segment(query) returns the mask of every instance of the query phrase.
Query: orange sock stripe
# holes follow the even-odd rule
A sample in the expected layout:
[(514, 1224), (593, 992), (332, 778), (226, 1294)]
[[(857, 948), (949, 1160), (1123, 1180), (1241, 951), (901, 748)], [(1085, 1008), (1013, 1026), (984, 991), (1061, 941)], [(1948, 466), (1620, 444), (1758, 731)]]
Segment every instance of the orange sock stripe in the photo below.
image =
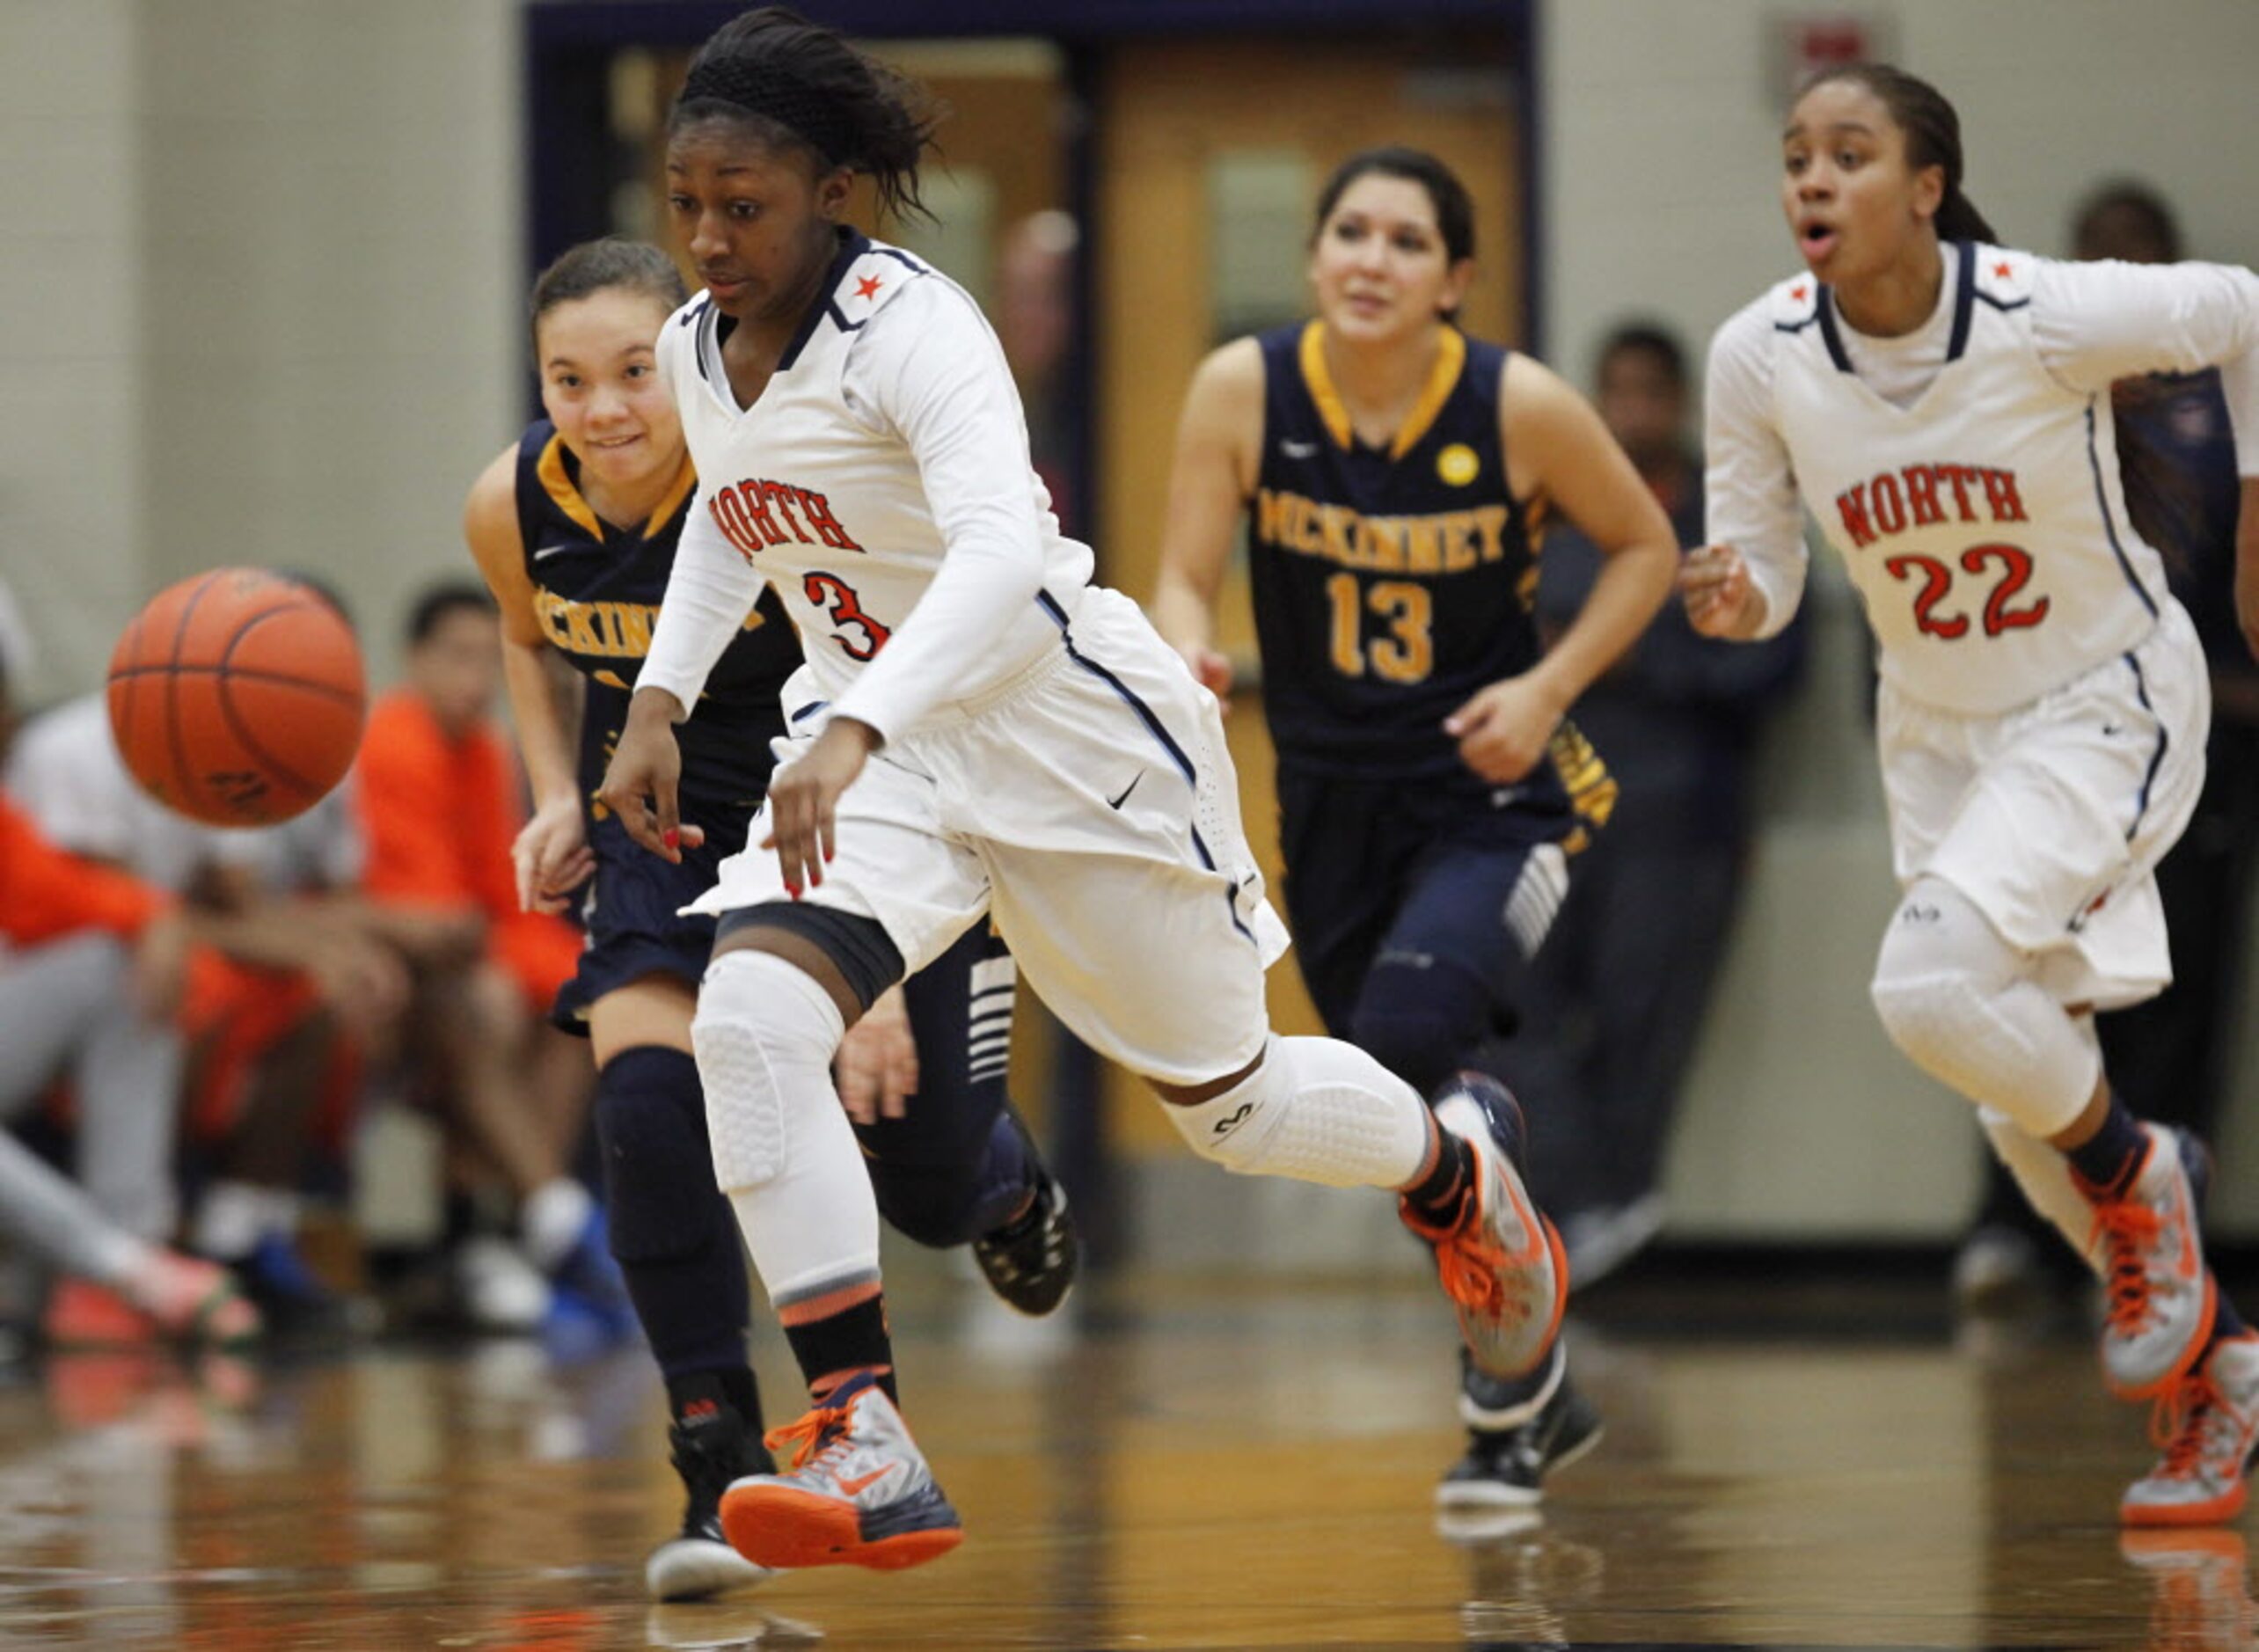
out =
[(808, 1384), (811, 1399), (821, 1405), (841, 1385), (866, 1371), (874, 1377), (882, 1377), (891, 1374), (894, 1369), (890, 1364), (851, 1367), (826, 1374), (813, 1380)]
[(779, 1325), (789, 1328), (837, 1315), (881, 1295), (882, 1287), (879, 1281), (870, 1280), (777, 1307), (776, 1312)]

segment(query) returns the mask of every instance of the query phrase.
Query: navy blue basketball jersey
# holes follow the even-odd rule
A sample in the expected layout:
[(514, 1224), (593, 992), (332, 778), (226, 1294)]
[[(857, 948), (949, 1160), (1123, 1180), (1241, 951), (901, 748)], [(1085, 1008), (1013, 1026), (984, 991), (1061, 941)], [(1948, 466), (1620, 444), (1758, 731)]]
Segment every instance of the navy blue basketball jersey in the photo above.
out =
[[(1359, 442), (1324, 362), (1322, 322), (1310, 321), (1261, 334), (1266, 376), (1265, 427), (1248, 542), (1267, 717), (1283, 765), (1343, 778), (1454, 780), (1490, 791), (1462, 764), (1442, 721), (1481, 687), (1529, 669), (1542, 654), (1533, 609), (1538, 581), (1536, 526), (1508, 486), (1498, 403), (1507, 351), (1446, 328), (1432, 377), (1391, 447), (1379, 450)], [(1589, 748), (1567, 725), (1550, 761), (1516, 789), (1542, 814), (1567, 807), (1561, 772), (1601, 783)]]
[[(647, 648), (697, 479), (689, 465), (641, 530), (623, 530), (601, 519), (580, 490), (578, 464), (547, 420), (531, 424), (520, 442), (515, 485), (518, 520), (537, 619), (551, 642), (588, 681), (577, 770), (584, 795), (594, 796), (623, 725), (635, 676)], [(769, 742), (785, 728), (779, 697), (785, 681), (801, 662), (798, 639), (772, 593), (766, 592), (715, 669), (690, 718), (676, 729), (684, 764), (680, 788), (684, 819), (710, 826), (733, 817), (741, 822), (758, 806), (773, 764)]]

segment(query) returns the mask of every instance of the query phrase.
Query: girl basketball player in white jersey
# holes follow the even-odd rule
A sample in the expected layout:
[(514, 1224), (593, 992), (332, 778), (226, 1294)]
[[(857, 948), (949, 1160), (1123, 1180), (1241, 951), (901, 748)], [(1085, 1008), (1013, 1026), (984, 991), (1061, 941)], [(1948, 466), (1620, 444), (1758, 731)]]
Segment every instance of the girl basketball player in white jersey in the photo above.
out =
[(913, 1565), (955, 1546), (962, 1531), (895, 1410), (871, 1193), (828, 1071), (843, 1031), (885, 986), (991, 917), (1046, 1002), (1087, 1042), (1150, 1079), (1195, 1149), (1234, 1171), (1394, 1189), (1432, 1244), (1475, 1359), (1500, 1377), (1536, 1366), (1554, 1337), (1567, 1283), (1556, 1239), (1531, 1207), (1515, 1166), (1520, 1123), (1488, 1090), (1459, 1090), (1431, 1111), (1415, 1089), (1346, 1043), (1269, 1035), (1262, 974), (1284, 945), (1243, 838), (1216, 704), (1128, 600), (1090, 583), (1092, 552), (1062, 537), (1032, 470), (1023, 414), (997, 339), (964, 291), (912, 257), (852, 231), (841, 220), (854, 172), (871, 173), (884, 207), (913, 208), (929, 127), (916, 91), (824, 29), (773, 6), (727, 24), (697, 54), (671, 120), (666, 176), (671, 209), (707, 289), (667, 322), (658, 352), (701, 482), (603, 797), (647, 846), (677, 855), (697, 822), (677, 821), (673, 729), (764, 586), (775, 590), (801, 632), (808, 663), (786, 687), (784, 754), (748, 844), (698, 904), (722, 916), (692, 1028), (718, 1172), (771, 1297), (834, 1351), (788, 1473), (746, 1476), (723, 1496), (723, 1528), (758, 1564)]
[(2259, 276), (2226, 267), (2058, 263), (1999, 246), (1963, 194), (1957, 116), (1933, 87), (1893, 68), (1860, 64), (1824, 73), (1795, 103), (1784, 135), (1783, 208), (1809, 274), (1780, 283), (1722, 325), (1711, 353), (1707, 420), (1709, 546), (1690, 559), (1680, 581), (1693, 625), (1708, 634), (1744, 640), (1773, 634), (1793, 614), (1806, 576), (1799, 507), (1809, 508), (1848, 564), (1880, 645), (1879, 735), (1901, 903), (1882, 941), (1871, 991), (1886, 1029), (1911, 1060), (1978, 1104), (1990, 1137), (2030, 1199), (2105, 1271), (2110, 1300), (2101, 1349), (2106, 1382), (2121, 1397), (2157, 1400), (2165, 1456), (2122, 1502), (2128, 1524), (2206, 1524), (2230, 1518), (2245, 1502), (2244, 1465), (2259, 1436), (2259, 1347), (2204, 1266), (2197, 1230), (2204, 1151), (2194, 1140), (2132, 1118), (2101, 1070), (2092, 1012), (2153, 996), (2170, 977), (2153, 868), (2187, 822), (2201, 782), (2209, 703), (2204, 661), (2188, 617), (2168, 592), (2159, 558), (2127, 525), (2108, 395), (2114, 378), (2223, 366), (2244, 475), (2259, 471)]

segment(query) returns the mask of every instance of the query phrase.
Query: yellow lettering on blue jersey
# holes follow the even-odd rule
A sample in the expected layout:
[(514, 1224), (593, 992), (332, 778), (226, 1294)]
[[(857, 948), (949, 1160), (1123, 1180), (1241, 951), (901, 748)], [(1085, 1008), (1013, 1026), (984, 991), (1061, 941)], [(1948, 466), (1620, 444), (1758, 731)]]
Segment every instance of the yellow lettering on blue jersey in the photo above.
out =
[(1254, 538), (1261, 544), (1359, 572), (1423, 575), (1455, 574), (1506, 559), (1511, 514), (1507, 504), (1488, 504), (1473, 508), (1393, 516), (1365, 516), (1346, 505), (1313, 501), (1292, 491), (1261, 488), (1255, 499)]
[[(583, 602), (565, 598), (544, 588), (537, 588), (533, 605), (536, 618), (546, 637), (560, 649), (583, 657), (640, 659), (647, 655), (659, 610), (656, 605), (614, 600)], [(750, 632), (764, 624), (764, 617), (757, 608), (748, 612), (742, 629)]]

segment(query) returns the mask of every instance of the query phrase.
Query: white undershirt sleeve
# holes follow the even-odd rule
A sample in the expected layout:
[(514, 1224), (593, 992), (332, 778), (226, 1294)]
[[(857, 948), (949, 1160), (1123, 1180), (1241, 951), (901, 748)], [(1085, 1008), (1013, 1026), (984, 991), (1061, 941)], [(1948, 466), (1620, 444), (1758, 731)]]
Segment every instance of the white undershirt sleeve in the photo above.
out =
[(865, 722), (889, 740), (907, 731), (952, 692), (969, 662), (988, 660), (1042, 589), (1045, 561), (1024, 413), (998, 341), (971, 301), (942, 282), (918, 281), (867, 323), (849, 359), (844, 385), (851, 406), (900, 436), (918, 465), (922, 488), (946, 551), (931, 583), (883, 648), (835, 704), (832, 713)]
[[(703, 487), (685, 505), (684, 524), (647, 653), (634, 685), (672, 692), (687, 712), (694, 707), (708, 677), (759, 598), (766, 581), (721, 533), (705, 508)], [(695, 375), (684, 373), (673, 357), (684, 348), (695, 347), (696, 330), (669, 324), (662, 331), (655, 353), (659, 374), (680, 410)]]
[(648, 651), (635, 682), (636, 689), (660, 688), (675, 695), (687, 711), (694, 706), (711, 673), (760, 597), (765, 580), (723, 536), (698, 499), (690, 502)]
[(1714, 337), (1707, 369), (1705, 435), (1706, 540), (1710, 544), (1732, 545), (1740, 554), (1767, 608), (1758, 639), (1772, 637), (1787, 626), (1801, 603), (1809, 557), (1802, 536), (1802, 511), (1789, 453), (1776, 424), (1772, 381), (1772, 323), (1763, 300), (1729, 317)]
[(2033, 335), (2041, 360), (2067, 387), (2097, 394), (2118, 378), (2158, 372), (2190, 373), (2218, 365), (2234, 428), (2241, 474), (2259, 476), (2259, 275), (2240, 267), (2197, 262), (2166, 265), (2039, 260), (2034, 273)]

